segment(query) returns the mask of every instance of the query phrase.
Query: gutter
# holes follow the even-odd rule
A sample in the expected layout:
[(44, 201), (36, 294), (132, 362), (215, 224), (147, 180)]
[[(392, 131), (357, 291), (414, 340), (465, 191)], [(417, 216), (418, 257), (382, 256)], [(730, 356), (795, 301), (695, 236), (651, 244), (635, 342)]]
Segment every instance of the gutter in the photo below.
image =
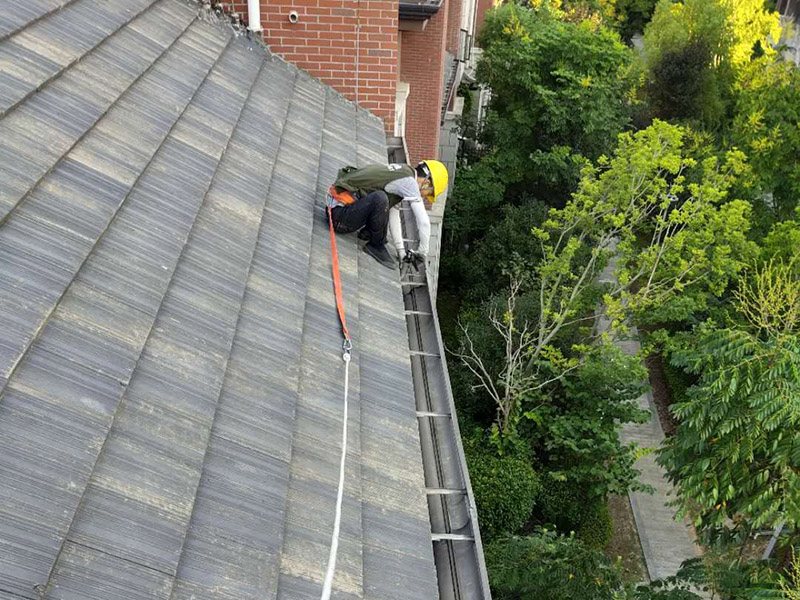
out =
[[(491, 596), (478, 523), (477, 511), (462, 444), (435, 304), (431, 300), (429, 276), (421, 266), (420, 273), (407, 273), (401, 277), (411, 357), (412, 372), (433, 547), (441, 600), (490, 600)], [(416, 228), (409, 211), (403, 211), (405, 239), (415, 238)]]
[(420, 21), (429, 19), (433, 16), (438, 13), (444, 0), (434, 0), (426, 2), (399, 2), (399, 20)]
[[(492, 600), (478, 522), (476, 505), (466, 464), (435, 303), (432, 301), (430, 277), (422, 265), (419, 272), (402, 270), (401, 277), (416, 407), (435, 566), (437, 571), (440, 600)], [(407, 208), (401, 207), (404, 240), (418, 239), (415, 221)], [(389, 158), (393, 162), (405, 162), (404, 141), (393, 137)]]

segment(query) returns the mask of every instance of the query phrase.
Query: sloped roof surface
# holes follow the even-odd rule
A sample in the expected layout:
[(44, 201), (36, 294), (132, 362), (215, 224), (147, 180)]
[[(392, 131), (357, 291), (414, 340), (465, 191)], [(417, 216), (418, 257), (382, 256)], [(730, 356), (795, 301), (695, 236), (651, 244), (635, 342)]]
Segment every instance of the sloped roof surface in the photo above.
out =
[[(332, 298), (328, 239), (319, 199), (341, 165), (386, 161), (382, 124), (316, 81), (181, 0), (30, 0), (6, 6), (0, 16), (0, 585), (0, 599), (318, 599), (333, 529), (342, 411), (341, 341)], [(344, 508), (334, 599), (433, 599), (437, 595), (401, 293), (396, 276), (359, 251), (353, 236), (338, 239), (347, 316), (355, 339)]]

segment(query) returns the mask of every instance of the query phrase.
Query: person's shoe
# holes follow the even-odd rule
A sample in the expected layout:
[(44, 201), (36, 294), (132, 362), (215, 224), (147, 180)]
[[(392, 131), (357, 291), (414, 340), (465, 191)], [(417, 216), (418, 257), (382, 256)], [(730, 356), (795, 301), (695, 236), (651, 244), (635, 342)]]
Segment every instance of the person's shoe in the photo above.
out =
[(396, 267), (394, 260), (386, 249), (384, 245), (376, 245), (370, 242), (364, 246), (364, 251), (378, 261), (382, 265), (390, 269), (394, 269)]
[(364, 241), (369, 241), (370, 237), (370, 233), (366, 228), (365, 226), (358, 231), (358, 239)]

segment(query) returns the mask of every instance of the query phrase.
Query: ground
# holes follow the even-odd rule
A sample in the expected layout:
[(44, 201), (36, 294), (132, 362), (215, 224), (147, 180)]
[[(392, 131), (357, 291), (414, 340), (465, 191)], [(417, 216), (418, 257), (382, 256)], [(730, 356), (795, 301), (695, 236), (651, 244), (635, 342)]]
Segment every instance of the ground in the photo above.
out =
[(657, 408), (660, 422), (665, 435), (669, 437), (673, 435), (677, 425), (676, 421), (669, 409), (670, 401), (670, 391), (663, 370), (663, 357), (659, 354), (655, 354), (648, 356), (645, 360), (645, 364), (649, 372), (649, 379), (652, 390), (652, 396)]
[(648, 578), (643, 555), (631, 508), (630, 501), (627, 495), (622, 496), (610, 496), (608, 500), (610, 513), (614, 524), (614, 535), (606, 547), (605, 552), (610, 559), (615, 560), (619, 557), (621, 558), (626, 578), (633, 583), (647, 582)]

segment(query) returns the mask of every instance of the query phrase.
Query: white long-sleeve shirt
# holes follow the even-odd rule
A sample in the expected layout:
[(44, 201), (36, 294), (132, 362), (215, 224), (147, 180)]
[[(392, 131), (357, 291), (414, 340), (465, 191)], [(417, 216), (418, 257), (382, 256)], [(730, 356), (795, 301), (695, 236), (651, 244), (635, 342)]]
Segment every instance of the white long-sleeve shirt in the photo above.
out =
[(429, 249), (430, 221), (415, 177), (405, 177), (392, 181), (384, 187), (386, 192), (400, 196), (403, 200), (390, 210), (389, 221), (389, 226), (394, 245), (399, 254), (403, 255), (405, 248), (403, 240), (400, 213), (400, 206), (409, 206), (414, 214), (419, 236), (419, 244), (416, 250), (426, 255)]

